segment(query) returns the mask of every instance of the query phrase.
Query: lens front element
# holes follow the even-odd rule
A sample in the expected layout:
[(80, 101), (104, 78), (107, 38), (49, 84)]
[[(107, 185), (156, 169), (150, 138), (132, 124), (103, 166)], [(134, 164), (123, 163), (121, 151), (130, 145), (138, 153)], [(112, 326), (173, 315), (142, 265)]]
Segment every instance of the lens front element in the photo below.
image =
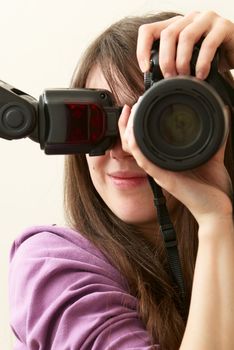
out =
[(195, 110), (188, 105), (183, 104), (179, 103), (175, 103), (165, 108), (160, 117), (159, 125), (160, 133), (164, 139), (167, 143), (176, 147), (183, 147), (188, 145), (194, 142), (198, 137), (200, 133), (201, 126), (201, 122), (199, 117)]

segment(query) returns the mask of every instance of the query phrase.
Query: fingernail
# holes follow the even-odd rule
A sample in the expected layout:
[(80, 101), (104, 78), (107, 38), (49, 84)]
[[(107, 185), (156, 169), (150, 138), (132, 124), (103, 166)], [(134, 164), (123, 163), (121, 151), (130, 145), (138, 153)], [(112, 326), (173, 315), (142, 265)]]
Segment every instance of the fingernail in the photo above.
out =
[(171, 73), (165, 72), (164, 74), (164, 78), (169, 78), (173, 76)]
[(203, 80), (205, 79), (205, 75), (204, 72), (199, 70), (199, 71), (196, 72), (196, 76), (198, 79)]
[(163, 75), (165, 79), (168, 78), (173, 78), (178, 76), (177, 72), (170, 72), (172, 73), (167, 72), (163, 74)]
[(146, 59), (142, 60), (139, 62), (139, 64), (140, 68), (143, 73), (147, 72), (149, 70), (150, 66), (149, 61)]

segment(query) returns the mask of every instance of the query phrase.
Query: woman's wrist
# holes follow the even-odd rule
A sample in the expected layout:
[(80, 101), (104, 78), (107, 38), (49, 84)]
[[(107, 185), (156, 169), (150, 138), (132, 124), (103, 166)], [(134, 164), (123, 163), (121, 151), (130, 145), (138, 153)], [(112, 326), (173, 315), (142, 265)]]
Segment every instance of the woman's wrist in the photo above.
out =
[(234, 222), (233, 213), (231, 212), (229, 213), (220, 213), (210, 214), (206, 216), (203, 217), (199, 224), (199, 228), (198, 233), (199, 242), (203, 241), (208, 238), (214, 240), (221, 239), (219, 238), (224, 239), (228, 236), (232, 237), (234, 240)]
[(196, 199), (190, 206), (189, 209), (194, 216), (200, 228), (205, 228), (209, 229), (212, 225), (215, 229), (216, 225), (223, 224), (226, 222), (233, 222), (233, 204), (231, 199), (229, 195), (223, 191), (217, 191), (209, 187), (208, 191), (203, 190), (203, 195), (201, 190), (199, 195), (198, 193)]

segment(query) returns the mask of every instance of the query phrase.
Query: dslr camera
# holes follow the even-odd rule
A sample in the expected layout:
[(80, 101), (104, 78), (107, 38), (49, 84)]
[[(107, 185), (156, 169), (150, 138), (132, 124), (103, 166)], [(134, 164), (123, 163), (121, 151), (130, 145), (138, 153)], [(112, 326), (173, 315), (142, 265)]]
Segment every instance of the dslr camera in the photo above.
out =
[[(218, 51), (213, 61), (209, 75), (205, 81), (198, 80), (195, 76), (195, 67), (199, 49), (199, 43), (194, 48), (191, 64), (191, 76), (180, 76), (164, 79), (160, 70), (158, 59), (159, 41), (156, 41), (152, 47), (151, 58), (151, 70), (145, 74), (145, 91), (135, 110), (133, 127), (136, 141), (143, 154), (155, 164), (163, 168), (178, 171), (193, 169), (208, 161), (218, 150), (226, 138), (230, 126), (229, 116), (226, 106), (233, 110), (234, 102), (234, 91), (231, 85), (218, 71)], [(92, 89), (47, 89), (41, 95), (38, 101), (31, 96), (3, 82), (0, 82), (0, 137), (9, 140), (27, 137), (39, 143), (46, 154), (66, 154), (87, 153), (93, 156), (102, 155), (113, 145), (118, 135), (118, 121), (122, 108), (114, 104), (112, 95), (108, 90)]]
[(216, 54), (212, 63), (209, 75), (205, 81), (200, 80), (195, 77), (195, 67), (199, 51), (200, 44), (198, 43), (194, 48), (190, 66), (191, 72), (191, 76), (178, 76), (171, 78), (164, 79), (160, 70), (158, 59), (159, 49), (159, 43), (157, 40), (153, 46), (151, 58), (151, 67), (150, 72), (145, 74), (145, 92), (142, 99), (139, 104), (135, 114), (134, 123), (134, 134), (138, 145), (144, 155), (154, 163), (163, 168), (175, 171), (181, 171), (195, 168), (207, 162), (218, 150), (226, 138), (230, 126), (229, 113), (227, 106), (232, 110), (234, 105), (234, 91), (232, 86), (227, 81), (218, 71), (218, 51)]

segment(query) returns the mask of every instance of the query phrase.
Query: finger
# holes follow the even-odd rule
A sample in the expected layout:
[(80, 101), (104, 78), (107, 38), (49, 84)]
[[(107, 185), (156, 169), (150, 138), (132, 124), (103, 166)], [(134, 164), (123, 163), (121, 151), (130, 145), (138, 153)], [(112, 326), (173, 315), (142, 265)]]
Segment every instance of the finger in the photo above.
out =
[(159, 39), (161, 31), (165, 28), (171, 23), (177, 20), (177, 19), (182, 16), (176, 16), (167, 20), (161, 21), (156, 22), (142, 25), (139, 27), (137, 43), (137, 52), (136, 52), (139, 65), (142, 72), (145, 72), (149, 70), (150, 66), (150, 61), (151, 49), (154, 41), (158, 39)]
[(130, 132), (126, 130), (128, 129), (127, 128), (129, 117), (131, 112), (131, 108), (127, 105), (126, 104), (123, 108), (122, 112), (119, 119), (118, 124), (120, 136), (122, 147), (125, 152), (129, 152), (128, 144), (127, 139), (128, 141), (128, 135), (126, 134)]
[(149, 174), (154, 177), (155, 181), (159, 182), (163, 181), (159, 179), (165, 174), (165, 170), (158, 167), (147, 159), (143, 154), (140, 149), (136, 141), (134, 134), (133, 128), (134, 120), (134, 116), (140, 102), (143, 97), (144, 96), (140, 96), (137, 102), (130, 108), (129, 106), (125, 105), (122, 111), (119, 121), (119, 128), (121, 141), (123, 150), (131, 154), (137, 162), (138, 166), (145, 170)]
[[(170, 76), (174, 76), (178, 74), (177, 70), (176, 61), (177, 46), (178, 38), (180, 34), (194, 19), (198, 14), (197, 12), (193, 12), (186, 16), (177, 18), (177, 20), (170, 24), (165, 28), (162, 31), (160, 35), (159, 61), (159, 63), (162, 73), (165, 78)], [(184, 55), (183, 58), (184, 60), (185, 56), (188, 61), (191, 59), (191, 55), (188, 57)], [(187, 69), (186, 73), (189, 74), (189, 72)]]
[(193, 52), (194, 46), (201, 38), (204, 34), (210, 30), (212, 23), (209, 19), (205, 20), (203, 14), (196, 12), (186, 16), (184, 22), (184, 26), (180, 31), (178, 37), (176, 51), (176, 60), (175, 58), (176, 69), (179, 75), (190, 75), (190, 64)]
[(225, 30), (221, 30), (221, 28), (216, 27), (207, 35), (203, 41), (201, 46), (196, 64), (196, 77), (200, 79), (206, 79), (209, 73), (211, 65), (211, 63), (213, 60), (218, 47), (221, 45), (225, 37)]

